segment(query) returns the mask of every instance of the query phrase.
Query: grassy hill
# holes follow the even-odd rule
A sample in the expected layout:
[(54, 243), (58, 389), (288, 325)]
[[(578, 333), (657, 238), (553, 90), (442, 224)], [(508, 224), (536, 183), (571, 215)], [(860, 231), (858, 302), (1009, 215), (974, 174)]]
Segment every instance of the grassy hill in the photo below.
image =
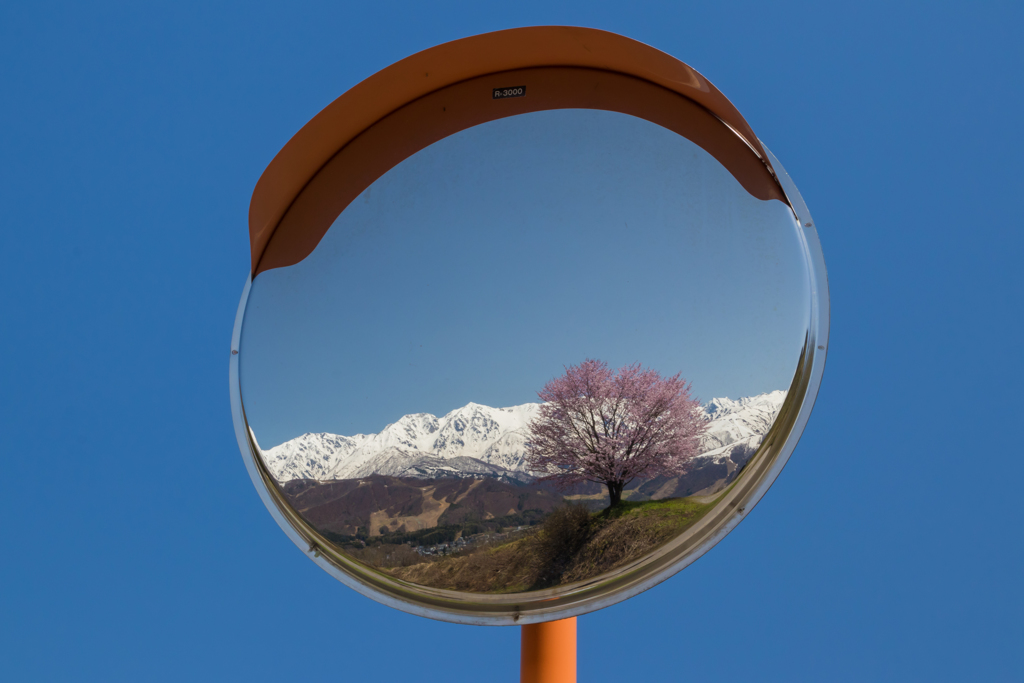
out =
[(666, 542), (697, 521), (713, 507), (713, 502), (699, 502), (690, 498), (675, 498), (666, 500), (638, 502), (624, 501), (614, 508), (595, 513), (580, 505), (566, 505), (558, 508), (525, 536), (494, 546), (469, 550), (460, 555), (385, 570), (397, 578), (423, 585), (466, 592), (497, 593), (537, 590), (591, 578), (644, 555)]

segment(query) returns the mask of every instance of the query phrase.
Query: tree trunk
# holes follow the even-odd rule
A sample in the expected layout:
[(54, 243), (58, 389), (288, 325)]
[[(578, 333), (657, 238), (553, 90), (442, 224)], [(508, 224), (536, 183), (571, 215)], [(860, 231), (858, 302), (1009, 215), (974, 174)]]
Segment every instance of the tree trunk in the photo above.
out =
[(621, 499), (621, 495), (624, 487), (624, 483), (612, 482), (606, 482), (610, 498), (610, 503), (609, 507), (613, 507), (620, 503)]

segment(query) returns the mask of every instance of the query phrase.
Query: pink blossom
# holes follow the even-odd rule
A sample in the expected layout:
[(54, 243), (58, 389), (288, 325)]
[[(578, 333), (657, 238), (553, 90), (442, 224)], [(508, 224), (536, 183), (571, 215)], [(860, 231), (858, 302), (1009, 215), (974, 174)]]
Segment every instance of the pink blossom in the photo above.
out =
[(685, 472), (688, 461), (699, 452), (700, 439), (707, 425), (698, 401), (690, 396), (690, 386), (680, 375), (664, 378), (655, 370), (643, 369), (639, 363), (623, 367), (613, 373), (603, 361), (588, 359), (578, 365), (567, 368), (565, 374), (550, 380), (538, 394), (543, 402), (538, 416), (529, 426), (527, 462), (532, 471), (564, 490), (586, 481), (607, 485), (612, 505), (619, 503), (624, 487), (635, 479), (648, 479), (661, 475), (674, 476)]

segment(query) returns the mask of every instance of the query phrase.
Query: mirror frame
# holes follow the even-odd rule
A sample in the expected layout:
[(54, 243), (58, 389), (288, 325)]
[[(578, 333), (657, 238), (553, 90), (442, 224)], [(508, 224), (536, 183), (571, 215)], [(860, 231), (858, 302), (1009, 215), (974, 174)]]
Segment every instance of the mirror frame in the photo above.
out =
[[(829, 324), (829, 299), (825, 264), (813, 220), (789, 176), (724, 96), (691, 67), (653, 48), (612, 33), (573, 27), (533, 27), (490, 33), (437, 46), (396, 63), (355, 86), (314, 117), (276, 156), (257, 183), (250, 207), (251, 272), (243, 290), (232, 335), (229, 380), (235, 432), (249, 474), (267, 509), (292, 541), (318, 565), (347, 586), (379, 602), (413, 614), (451, 622), (484, 625), (528, 624), (577, 616), (630, 598), (679, 572), (719, 542), (749, 513), (781, 472), (808, 420), (824, 370)], [(738, 481), (707, 516), (653, 553), (593, 579), (541, 591), (495, 595), (449, 591), (401, 581), (347, 557), (309, 525), (290, 507), (266, 468), (245, 415), (238, 370), (242, 324), (252, 281), (263, 271), (295, 264), (310, 254), (344, 208), (379, 177), (405, 159), (438, 140), (484, 122), (534, 111), (569, 108), (616, 111), (646, 119), (687, 137), (718, 159), (755, 198), (782, 201), (791, 207), (799, 228), (810, 291), (809, 326), (795, 376), (779, 415)], [(493, 98), (493, 89), (526, 86), (524, 97)]]

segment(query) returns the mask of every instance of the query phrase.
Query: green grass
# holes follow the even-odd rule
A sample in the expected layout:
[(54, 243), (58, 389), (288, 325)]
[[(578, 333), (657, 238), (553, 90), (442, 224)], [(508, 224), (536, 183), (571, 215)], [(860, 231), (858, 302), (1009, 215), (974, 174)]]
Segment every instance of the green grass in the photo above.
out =
[(699, 513), (713, 504), (703, 504), (688, 498), (672, 498), (672, 499), (641, 501), (633, 501), (623, 500), (612, 508), (608, 508), (595, 514), (595, 516), (613, 519), (628, 515), (648, 516), (658, 514), (690, 515)]
[(621, 501), (617, 505), (594, 514), (595, 523), (599, 525), (617, 520), (637, 519), (661, 533), (670, 532), (674, 535), (695, 523), (714, 507), (722, 496), (718, 496), (712, 503), (701, 503), (688, 498), (678, 498), (648, 501)]

